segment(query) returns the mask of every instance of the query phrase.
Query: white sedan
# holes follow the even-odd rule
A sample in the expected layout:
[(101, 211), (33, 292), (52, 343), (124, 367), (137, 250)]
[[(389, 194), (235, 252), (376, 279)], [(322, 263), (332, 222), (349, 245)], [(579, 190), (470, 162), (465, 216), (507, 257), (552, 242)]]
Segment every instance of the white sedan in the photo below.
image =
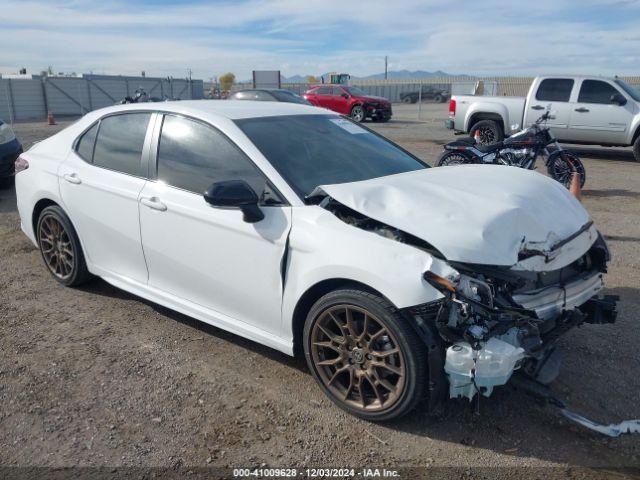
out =
[(16, 190), (22, 230), (41, 251), (47, 270), (62, 284), (75, 287), (95, 276), (131, 293), (291, 355), (304, 354), (313, 375), (324, 392), (343, 409), (369, 420), (387, 420), (406, 413), (425, 398), (431, 408), (446, 397), (488, 396), (517, 370), (537, 382), (549, 383), (558, 375), (557, 337), (582, 322), (603, 323), (615, 320), (615, 300), (598, 296), (609, 259), (608, 248), (581, 204), (556, 182), (537, 173), (515, 169), (477, 165), (435, 169), (379, 135), (336, 114), (309, 106), (282, 103), (189, 101), (124, 105), (93, 111), (63, 131), (35, 145), (16, 161)]

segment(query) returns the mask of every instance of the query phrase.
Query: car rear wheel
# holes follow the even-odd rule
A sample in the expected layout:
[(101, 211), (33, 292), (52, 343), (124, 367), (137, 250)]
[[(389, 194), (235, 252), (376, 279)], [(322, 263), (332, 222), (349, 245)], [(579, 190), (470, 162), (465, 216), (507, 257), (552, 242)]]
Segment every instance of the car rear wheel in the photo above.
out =
[(634, 157), (637, 162), (640, 162), (640, 134), (636, 139), (633, 145), (633, 151)]
[(380, 296), (356, 289), (334, 291), (320, 298), (311, 309), (306, 320), (303, 334), (305, 354), (308, 366), (317, 382), (328, 397), (341, 408), (354, 415), (371, 421), (384, 421), (401, 416), (412, 410), (425, 395), (428, 372), (427, 348), (396, 308)]
[(470, 132), (470, 137), (475, 137), (477, 131), (479, 133), (480, 139), (479, 143), (482, 145), (491, 145), (499, 142), (503, 140), (504, 134), (500, 125), (495, 120), (482, 120), (474, 124)]
[(59, 206), (48, 206), (40, 213), (37, 225), (36, 235), (41, 254), (47, 268), (56, 280), (66, 286), (77, 286), (87, 281), (91, 276), (88, 270), (78, 237), (68, 217)]
[(462, 153), (454, 151), (445, 151), (440, 157), (438, 161), (437, 166), (448, 166), (459, 165), (463, 164), (472, 163), (466, 155)]
[(355, 105), (351, 110), (350, 116), (352, 120), (359, 123), (363, 121), (365, 118), (365, 114), (364, 107), (361, 105)]

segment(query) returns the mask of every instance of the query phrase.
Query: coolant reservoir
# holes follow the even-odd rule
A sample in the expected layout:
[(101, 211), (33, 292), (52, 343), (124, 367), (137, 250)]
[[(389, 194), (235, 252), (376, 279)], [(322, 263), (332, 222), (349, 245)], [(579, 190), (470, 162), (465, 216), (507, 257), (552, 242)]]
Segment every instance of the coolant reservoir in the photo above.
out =
[(490, 338), (480, 350), (473, 350), (470, 344), (466, 342), (458, 342), (447, 349), (444, 369), (449, 378), (450, 386), (450, 397), (454, 398), (463, 396), (472, 399), (478, 388), (484, 396), (489, 396), (492, 392), (494, 386), (504, 385), (510, 378), (519, 361), (524, 357), (524, 350), (496, 338)]

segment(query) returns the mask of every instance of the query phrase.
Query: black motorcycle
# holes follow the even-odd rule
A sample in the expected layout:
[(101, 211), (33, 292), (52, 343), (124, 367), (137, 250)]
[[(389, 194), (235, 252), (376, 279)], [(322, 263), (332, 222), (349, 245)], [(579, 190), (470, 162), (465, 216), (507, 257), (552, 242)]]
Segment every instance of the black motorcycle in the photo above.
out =
[[(580, 175), (580, 186), (584, 186), (586, 175), (583, 164), (577, 155), (563, 149), (545, 124), (551, 117), (550, 112), (546, 111), (536, 122), (529, 127), (495, 144), (487, 145), (477, 144), (474, 138), (461, 139), (446, 144), (437, 165), (442, 166), (462, 164), (492, 164), (512, 166), (533, 170), (538, 156), (543, 155), (545, 162), (549, 175), (569, 189), (574, 172)], [(554, 146), (553, 152), (549, 150), (550, 146)]]

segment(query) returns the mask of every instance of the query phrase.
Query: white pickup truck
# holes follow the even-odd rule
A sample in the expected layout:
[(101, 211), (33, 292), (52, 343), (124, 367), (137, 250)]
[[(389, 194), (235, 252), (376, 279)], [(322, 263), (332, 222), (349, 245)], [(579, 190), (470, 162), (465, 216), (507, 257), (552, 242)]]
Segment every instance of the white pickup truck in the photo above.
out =
[(494, 143), (532, 124), (550, 106), (553, 117), (547, 123), (558, 140), (568, 143), (601, 145), (606, 146), (633, 146), (634, 157), (640, 162), (640, 92), (618, 78), (589, 77), (585, 76), (545, 76), (535, 78), (526, 98), (485, 96), (455, 95), (450, 99), (449, 118), (446, 122), (446, 127), (460, 133), (468, 133), (475, 137), (477, 130), (482, 143)]

